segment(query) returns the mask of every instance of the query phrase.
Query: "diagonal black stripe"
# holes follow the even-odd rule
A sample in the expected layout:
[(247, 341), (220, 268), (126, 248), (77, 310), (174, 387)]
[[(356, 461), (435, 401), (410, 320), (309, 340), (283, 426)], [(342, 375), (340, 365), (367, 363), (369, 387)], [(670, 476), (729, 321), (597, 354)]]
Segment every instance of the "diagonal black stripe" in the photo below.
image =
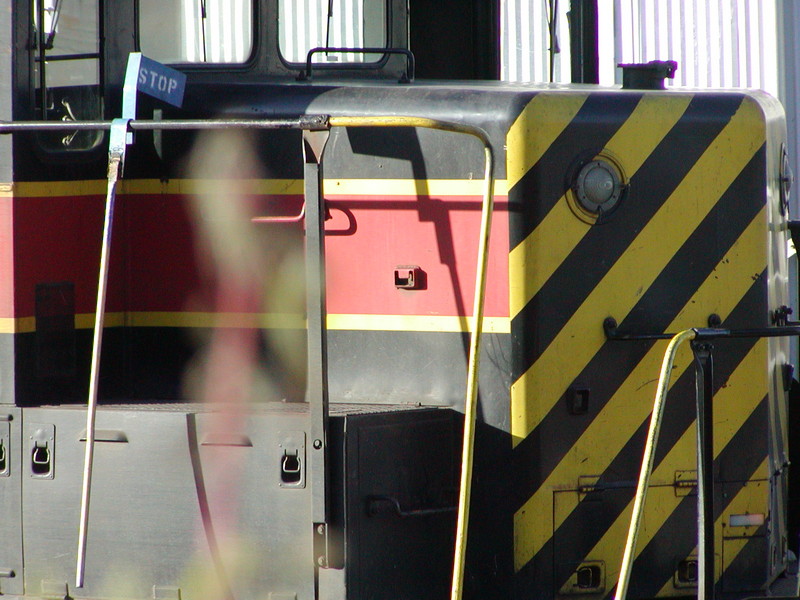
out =
[[(758, 195), (763, 188), (763, 151), (759, 151), (719, 202), (676, 254), (629, 314), (619, 325), (622, 331), (664, 331), (763, 207)], [(538, 488), (567, 452), (602, 411), (608, 401), (652, 346), (652, 342), (607, 342), (575, 380), (575, 385), (590, 388), (589, 411), (583, 415), (569, 415), (565, 400), (560, 401), (531, 434), (516, 447), (513, 456), (513, 472), (526, 474), (515, 491), (516, 506), (522, 506)], [(753, 323), (753, 315), (766, 315), (766, 307), (754, 303), (751, 312), (741, 315), (747, 321), (739, 326), (755, 327), (764, 323)], [(735, 211), (730, 209), (730, 202), (740, 203)]]
[[(769, 565), (770, 547), (769, 527), (765, 524), (760, 527), (731, 562), (727, 569), (723, 573), (717, 587), (717, 593), (727, 592), (761, 591), (770, 579)], [(721, 547), (717, 552), (725, 552)]]
[(550, 538), (540, 551), (515, 575), (513, 585), (514, 594), (511, 598), (528, 599), (549, 599), (558, 597), (557, 593), (560, 588), (555, 586), (554, 567), (554, 550), (555, 544), (553, 538)]
[[(604, 521), (594, 533), (586, 531), (585, 520), (580, 510), (573, 511), (557, 530), (553, 537), (570, 542), (568, 547), (559, 546), (559, 554), (565, 557), (573, 557), (574, 561), (581, 562), (599, 541), (607, 527), (612, 524), (628, 501), (620, 504), (617, 512), (610, 512), (604, 516)], [(601, 489), (613, 490), (616, 484), (628, 485), (630, 490), (635, 484), (648, 424), (644, 422), (600, 478), (597, 485)], [(764, 286), (760, 277), (741, 300), (725, 322), (725, 326), (733, 327), (749, 320), (756, 311), (763, 309), (764, 303)], [(728, 355), (724, 361), (719, 361), (715, 383), (715, 392), (724, 383), (748, 351), (742, 348), (738, 356)], [(693, 371), (689, 371), (675, 383), (670, 394), (670, 402), (679, 401), (687, 396), (693, 399), (694, 379)], [(674, 441), (669, 443), (671, 432), (663, 425), (658, 447), (672, 447)], [(534, 576), (541, 561), (535, 557), (523, 570)], [(595, 493), (587, 495), (583, 502), (602, 499), (603, 490)], [(681, 429), (681, 434), (692, 421), (694, 413), (693, 405), (691, 410), (687, 411), (688, 424)], [(729, 460), (722, 456), (721, 461), (725, 462)], [(629, 497), (634, 493), (631, 489)]]
[[(630, 587), (638, 597), (653, 597), (667, 581), (676, 561), (685, 558), (693, 550), (697, 543), (696, 514), (697, 496), (687, 496), (665, 522), (634, 562)], [(714, 519), (718, 519), (726, 511), (729, 504), (753, 476), (766, 457), (766, 445), (759, 451), (753, 451), (751, 440), (765, 430), (768, 417), (768, 400), (765, 396), (718, 457), (725, 462), (735, 461), (741, 465), (742, 479), (733, 481), (724, 479), (724, 491), (719, 481), (715, 482)], [(759, 560), (763, 578), (760, 583), (766, 583), (767, 552)], [(716, 540), (715, 552), (721, 553), (720, 540)], [(655, 571), (667, 576), (659, 578), (653, 576)], [(747, 577), (753, 577), (752, 571)]]
[[(577, 563), (587, 558), (592, 549), (600, 540), (605, 531), (618, 517), (621, 511), (633, 497), (649, 422), (649, 420), (642, 424), (617, 457), (598, 480), (597, 487), (602, 490), (615, 490), (624, 489), (625, 502), (615, 502), (616, 510), (605, 515), (605, 522), (596, 525), (598, 533), (587, 532), (582, 524), (581, 507), (573, 512), (557, 531), (561, 539), (569, 539), (574, 535), (578, 538), (568, 554)], [(668, 404), (680, 409), (681, 405), (690, 404), (689, 408), (683, 411), (688, 423), (678, 431), (672, 430), (666, 423), (662, 424), (661, 434), (657, 446), (663, 455), (674, 446), (674, 441), (681, 437), (690, 425), (694, 415), (694, 370), (689, 370), (675, 383), (669, 396)], [(732, 443), (739, 439), (739, 447), (747, 455), (739, 467), (750, 475), (765, 457), (766, 447), (763, 452), (752, 452), (744, 440), (758, 438), (761, 434), (755, 425), (763, 427), (762, 405), (759, 405), (733, 439)], [(729, 357), (731, 365), (725, 372), (718, 372), (718, 377), (715, 381), (715, 393), (719, 390), (747, 352), (746, 348), (736, 355)], [(582, 502), (597, 501), (605, 492), (601, 491), (587, 496)], [(688, 456), (686, 464), (687, 471), (694, 468), (694, 456)], [(717, 462), (730, 462), (731, 456), (724, 451)], [(678, 532), (674, 527), (670, 528), (664, 525), (663, 532)], [(664, 552), (664, 547), (655, 547), (653, 553)], [(692, 533), (687, 538), (696, 541), (696, 533)], [(756, 423), (747, 428), (749, 419), (754, 419)], [(689, 504), (696, 507), (696, 500), (693, 496)], [(682, 518), (682, 513), (678, 512), (676, 519)], [(747, 437), (740, 437), (745, 429)], [(654, 469), (660, 464), (661, 460), (657, 460)], [(563, 585), (564, 581), (557, 581), (557, 585)], [(683, 556), (688, 555), (692, 545)], [(567, 553), (560, 549), (560, 553)], [(645, 560), (642, 565), (648, 564)]]
[[(572, 120), (545, 152), (539, 160), (514, 186), (509, 192), (509, 203), (516, 209), (511, 212), (510, 248), (516, 247), (534, 229), (568, 188), (567, 174), (579, 154), (591, 157), (601, 150), (628, 118), (641, 98), (641, 94), (622, 95), (606, 93), (592, 93)], [(535, 202), (525, 201), (533, 193), (536, 198)]]
[[(534, 297), (512, 321), (513, 369), (512, 375), (515, 381), (537, 360), (587, 297), (608, 272), (676, 188), (735, 113), (742, 99), (734, 97), (713, 97), (701, 96), (693, 99), (683, 116), (633, 176), (624, 202), (608, 222), (592, 227)], [(763, 191), (755, 196), (760, 199)]]
[[(767, 446), (765, 423), (767, 404), (764, 399), (751, 414), (715, 462), (715, 471), (723, 476), (726, 481), (747, 481), (766, 456)], [(695, 416), (694, 394), (695, 382), (693, 369), (688, 369), (677, 381), (670, 392), (658, 443), (654, 468), (658, 467), (668, 452), (692, 424)], [(599, 480), (598, 487), (611, 489), (627, 483), (631, 490), (637, 479), (649, 421), (645, 421)], [(651, 567), (663, 552), (680, 554), (684, 549), (674, 550), (671, 545), (684, 535), (683, 544), (690, 544), (682, 556), (687, 556), (696, 542), (696, 528), (686, 534), (680, 530), (686, 528), (683, 509), (676, 510), (660, 531), (666, 537), (659, 542), (652, 542), (651, 554), (644, 558), (647, 547), (639, 559), (639, 568), (652, 573)], [(724, 349), (718, 347), (714, 387), (715, 394), (722, 387), (757, 341), (742, 339)], [(754, 311), (763, 306), (764, 286), (756, 282), (746, 298), (724, 323), (725, 327), (736, 328), (745, 326)], [(601, 536), (587, 536), (584, 529), (581, 546), (575, 556), (586, 557)], [(579, 518), (570, 518), (562, 525), (564, 538), (573, 532)], [(687, 502), (692, 511), (690, 519), (693, 528), (696, 498), (682, 501), (681, 506)], [(730, 498), (725, 502), (716, 500), (715, 514), (718, 518)], [(727, 491), (735, 496), (742, 483), (728, 484)], [(686, 469), (694, 469), (694, 456), (688, 456)], [(618, 513), (610, 516), (606, 528), (617, 518)], [(628, 500), (634, 496), (631, 491)]]

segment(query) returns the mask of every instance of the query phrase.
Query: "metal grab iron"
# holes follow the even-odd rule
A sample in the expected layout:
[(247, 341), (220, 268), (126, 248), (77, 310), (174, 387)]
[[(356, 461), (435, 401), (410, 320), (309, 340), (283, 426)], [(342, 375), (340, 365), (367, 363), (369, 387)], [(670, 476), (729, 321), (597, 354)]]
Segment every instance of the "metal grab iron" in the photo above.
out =
[[(461, 600), (466, 557), (467, 532), (477, 410), (480, 343), (482, 334), (491, 221), (494, 204), (494, 156), (487, 133), (479, 127), (421, 117), (387, 116), (347, 116), (333, 117), (314, 115), (295, 119), (235, 120), (138, 121), (131, 119), (120, 119), (110, 122), (43, 123), (39, 122), (0, 122), (0, 134), (28, 131), (90, 130), (111, 128), (110, 148), (109, 157), (108, 189), (98, 296), (90, 394), (87, 412), (87, 438), (76, 576), (76, 587), (83, 587), (97, 396), (96, 382), (98, 377), (108, 265), (108, 256), (116, 186), (129, 133), (138, 130), (269, 129), (296, 129), (327, 136), (330, 127), (416, 127), (469, 135), (478, 139), (484, 147), (484, 184), (478, 245), (478, 255), (467, 374), (460, 488), (451, 599)], [(319, 251), (324, 237), (324, 213), (321, 209), (321, 174), (319, 169), (324, 143), (315, 150), (312, 134), (303, 145), (307, 149), (305, 183), (316, 182), (319, 188), (310, 190), (318, 195), (320, 207), (318, 216), (312, 215), (308, 208), (308, 186), (306, 190), (305, 214), (308, 228), (317, 222), (320, 230)], [(313, 448), (322, 451), (325, 447), (324, 425), (327, 409), (324, 401), (311, 403)], [(314, 520), (314, 531), (316, 565), (327, 567), (327, 527), (325, 521)], [(324, 495), (324, 486), (314, 486), (313, 478), (326, 471), (313, 454), (309, 465), (314, 496)], [(321, 290), (309, 290), (308, 296), (321, 304), (319, 332), (324, 332), (324, 300)], [(314, 501), (314, 518), (324, 517), (325, 502)], [(317, 388), (324, 395), (325, 386), (322, 382)], [(316, 271), (324, 262), (306, 269)], [(309, 337), (314, 330), (309, 319)], [(320, 279), (314, 286), (324, 285)], [(317, 357), (324, 357), (324, 349)], [(323, 462), (325, 452), (320, 452)], [(120, 137), (123, 141), (119, 152)]]

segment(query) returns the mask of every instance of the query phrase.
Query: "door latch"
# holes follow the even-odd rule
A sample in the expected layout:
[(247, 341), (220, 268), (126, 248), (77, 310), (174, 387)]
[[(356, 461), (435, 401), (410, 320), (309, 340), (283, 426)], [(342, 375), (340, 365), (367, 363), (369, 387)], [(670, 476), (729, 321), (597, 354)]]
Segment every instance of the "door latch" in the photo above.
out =
[(31, 477), (38, 479), (54, 479), (55, 438), (55, 426), (51, 424), (42, 425), (38, 424), (32, 424), (30, 428), (31, 433), (30, 438), (30, 459)]

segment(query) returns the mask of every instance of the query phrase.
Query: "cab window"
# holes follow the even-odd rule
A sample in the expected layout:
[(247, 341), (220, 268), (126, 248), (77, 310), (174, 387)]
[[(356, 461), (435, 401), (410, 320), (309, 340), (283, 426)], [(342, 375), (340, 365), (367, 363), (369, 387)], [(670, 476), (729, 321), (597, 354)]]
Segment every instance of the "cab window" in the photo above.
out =
[[(316, 48), (382, 48), (387, 46), (387, 15), (386, 0), (279, 0), (279, 50), (284, 60), (290, 63), (304, 63), (310, 50)], [(382, 58), (383, 54), (320, 52), (311, 56), (314, 63), (360, 62), (376, 62)]]
[[(35, 53), (34, 62), (34, 77), (36, 89), (36, 110), (43, 120), (71, 121), (101, 119), (103, 115), (103, 103), (101, 83), (100, 24), (100, 0), (34, 0), (32, 6)], [(46, 148), (60, 150), (86, 150), (95, 147), (103, 138), (102, 132), (92, 131), (41, 135), (41, 142)]]
[(139, 23), (140, 47), (143, 55), (163, 63), (213, 63), (233, 64), (246, 62), (253, 53), (253, 0), (139, 0)]

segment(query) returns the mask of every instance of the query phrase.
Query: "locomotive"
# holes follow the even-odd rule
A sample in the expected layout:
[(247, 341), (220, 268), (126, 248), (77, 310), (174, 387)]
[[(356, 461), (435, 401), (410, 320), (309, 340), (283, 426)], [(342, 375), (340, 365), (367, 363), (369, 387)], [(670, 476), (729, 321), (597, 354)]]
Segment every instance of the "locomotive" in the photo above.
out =
[[(761, 594), (788, 568), (788, 396), (792, 381), (787, 257), (789, 174), (781, 104), (762, 92), (662, 89), (663, 64), (630, 67), (623, 86), (509, 84), (497, 81), (498, 2), (236, 0), (229, 3), (131, 0), (13, 0), (0, 21), (2, 111), (0, 221), (0, 593), (12, 597), (282, 600), (474, 598), (603, 599), (621, 591), (623, 549), (630, 548), (629, 597)], [(132, 52), (169, 65), (187, 79), (180, 103), (131, 93), (125, 72)], [(648, 475), (636, 546), (626, 544), (656, 391), (668, 389)], [(667, 340), (683, 330), (696, 340), (676, 352), (669, 382), (658, 375)]]

